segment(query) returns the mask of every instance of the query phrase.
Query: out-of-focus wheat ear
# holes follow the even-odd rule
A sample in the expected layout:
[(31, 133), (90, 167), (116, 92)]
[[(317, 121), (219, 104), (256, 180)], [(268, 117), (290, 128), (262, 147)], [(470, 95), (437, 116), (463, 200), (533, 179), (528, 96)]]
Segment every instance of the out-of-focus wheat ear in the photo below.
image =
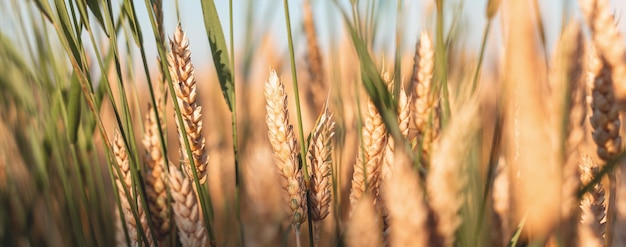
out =
[(429, 242), (430, 230), (428, 226), (428, 217), (429, 211), (423, 196), (423, 190), (419, 183), (419, 176), (412, 168), (412, 163), (406, 153), (399, 150), (397, 150), (395, 162), (392, 166), (389, 176), (383, 180), (383, 188), (385, 192), (383, 196), (389, 219), (389, 246), (393, 247), (410, 246), (432, 246)]
[(585, 93), (584, 84), (581, 77), (583, 68), (583, 37), (578, 22), (571, 22), (566, 27), (559, 40), (553, 59), (549, 81), (551, 88), (549, 105), (551, 110), (552, 131), (555, 148), (559, 154), (559, 162), (563, 164), (561, 178), (561, 211), (562, 222), (558, 232), (565, 246), (572, 246), (576, 244), (576, 223), (579, 215), (577, 193), (580, 183), (578, 172), (578, 163), (580, 159), (579, 146), (583, 141), (584, 135), (584, 126), (586, 107), (584, 103)]
[(420, 154), (422, 165), (426, 167), (429, 165), (431, 148), (432, 144), (439, 134), (439, 126), (438, 95), (432, 86), (432, 79), (434, 71), (434, 60), (435, 52), (431, 38), (427, 31), (422, 31), (419, 40), (416, 51), (415, 60), (415, 65), (411, 85), (413, 88), (412, 92), (415, 96), (412, 106), (413, 124), (416, 131), (417, 138), (420, 148)]
[(466, 174), (467, 166), (466, 156), (478, 131), (479, 125), (478, 105), (477, 100), (474, 99), (462, 107), (449, 122), (449, 126), (444, 132), (438, 144), (434, 147), (431, 167), (426, 179), (428, 197), (430, 206), (436, 214), (437, 224), (436, 230), (443, 239), (444, 246), (452, 246), (455, 240), (455, 233), (461, 223), (462, 219), (458, 214), (461, 207), (465, 200), (462, 192), (467, 183), (467, 178)]
[[(153, 246), (153, 244), (147, 217), (144, 211), (140, 200), (133, 199), (134, 192), (134, 188), (132, 185), (131, 173), (129, 160), (123, 138), (117, 129), (115, 131), (112, 147), (115, 156), (116, 164), (118, 167), (121, 174), (117, 174), (117, 169), (113, 169), (114, 176), (117, 187), (121, 205), (123, 210), (125, 221), (130, 238), (131, 244), (133, 246), (137, 245), (140, 239), (138, 231), (137, 222), (132, 212), (131, 202), (137, 201), (137, 214), (142, 228), (145, 232), (149, 246)], [(126, 193), (124, 191), (124, 187), (128, 191), (131, 198), (126, 197)]]
[(287, 94), (282, 83), (277, 76), (275, 71), (271, 71), (268, 79), (265, 84), (266, 112), (267, 110), (266, 121), (268, 128), (268, 137), (272, 147), (278, 172), (281, 178), (281, 184), (291, 220), (295, 228), (299, 228), (300, 224), (305, 221), (307, 214), (307, 201), (304, 180), (298, 159), (297, 142), (292, 126), (289, 121)]
[(493, 246), (505, 246), (509, 239), (506, 237), (512, 234), (509, 221), (510, 207), (509, 185), (510, 181), (509, 176), (508, 166), (504, 157), (501, 156), (496, 167), (493, 184), (491, 201), (493, 210), (492, 224), (493, 230), (491, 233), (492, 241)]
[[(166, 237), (170, 229), (170, 224), (168, 214), (168, 209), (166, 188), (165, 175), (165, 160), (162, 151), (161, 143), (159, 135), (159, 127), (157, 123), (154, 109), (152, 105), (149, 105), (145, 118), (144, 125), (144, 134), (142, 142), (145, 148), (144, 162), (146, 165), (145, 173), (146, 193), (148, 204), (152, 221), (156, 229), (157, 239), (162, 240)], [(164, 112), (160, 98), (156, 100), (158, 112)]]
[(348, 247), (378, 247), (383, 246), (381, 221), (372, 203), (373, 199), (369, 194), (364, 194), (355, 204), (352, 214), (347, 224), (346, 235), (346, 243)]
[[(610, 74), (614, 81), (621, 82), (626, 81), (626, 48), (624, 44), (624, 39), (622, 35), (618, 30), (617, 23), (612, 13), (609, 0), (579, 0), (579, 4), (587, 23), (591, 30), (593, 42), (598, 51), (600, 57), (606, 60), (611, 69)], [(616, 101), (621, 109), (626, 108), (626, 84), (617, 82), (614, 86), (614, 96)]]
[[(331, 175), (332, 157), (332, 140), (335, 133), (334, 130), (335, 123), (330, 112), (327, 104), (326, 104), (312, 135), (308, 153), (309, 163), (311, 175), (309, 184), (310, 188), (309, 195), (310, 216), (316, 226), (324, 219), (326, 218), (329, 213), (331, 198), (331, 187), (332, 179)], [(319, 239), (319, 231), (314, 231), (315, 239), (317, 243)]]
[(174, 217), (178, 230), (178, 235), (182, 246), (208, 246), (209, 244), (207, 232), (204, 226), (203, 220), (199, 206), (197, 195), (194, 188), (192, 180), (184, 176), (178, 168), (174, 165), (170, 165), (169, 168), (168, 181), (173, 202), (172, 203), (172, 208), (174, 213)]
[(317, 39), (315, 28), (313, 15), (310, 0), (306, 0), (303, 4), (304, 27), (307, 43), (307, 51), (306, 56), (307, 70), (309, 79), (309, 83), (306, 88), (306, 97), (310, 112), (314, 114), (319, 112), (326, 99), (325, 96), (327, 91), (327, 86), (324, 79), (324, 73), (322, 56)]
[[(606, 229), (606, 216), (605, 212), (606, 208), (605, 201), (605, 192), (601, 182), (594, 185), (591, 191), (583, 196), (580, 202), (580, 207), (581, 211), (580, 220), (578, 224), (578, 240), (579, 246), (588, 246), (592, 247), (597, 246), (604, 246), (605, 241), (604, 237)], [(591, 157), (587, 155), (584, 155), (579, 163), (580, 173), (580, 180), (582, 184), (587, 184), (592, 181), (599, 171), (599, 167), (597, 163), (593, 161)]]
[(378, 196), (379, 184), (384, 156), (384, 152), (386, 148), (387, 138), (387, 132), (382, 119), (371, 99), (367, 104), (367, 109), (365, 113), (362, 131), (362, 138), (363, 148), (359, 148), (353, 172), (350, 197), (351, 209), (353, 209), (364, 193), (368, 192), (372, 194), (375, 200)]
[(196, 82), (194, 74), (194, 69), (191, 61), (188, 38), (179, 24), (174, 35), (170, 40), (170, 46), (171, 50), (168, 56), (168, 65), (174, 83), (174, 87), (184, 124), (184, 126), (180, 126), (177, 120), (179, 140), (181, 148), (181, 156), (185, 164), (185, 171), (190, 178), (193, 178), (193, 172), (190, 163), (190, 158), (185, 151), (184, 138), (188, 139), (195, 165), (195, 167), (200, 183), (205, 183), (207, 176), (208, 153), (205, 149), (205, 139), (202, 133), (203, 125), (201, 110), (201, 106), (197, 104), (196, 99), (197, 95), (196, 90)]

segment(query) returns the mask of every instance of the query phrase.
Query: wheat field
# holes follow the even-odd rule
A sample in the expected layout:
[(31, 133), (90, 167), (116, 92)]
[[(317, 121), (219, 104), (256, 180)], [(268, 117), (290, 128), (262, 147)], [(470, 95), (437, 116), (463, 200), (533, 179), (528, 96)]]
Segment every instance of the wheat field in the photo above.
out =
[[(621, 136), (626, 134), (621, 122), (626, 112), (626, 41), (620, 27), (623, 2), (606, 0), (562, 0), (561, 9), (545, 9), (538, 0), (486, 0), (479, 15), (483, 22), (478, 46), (467, 45), (469, 25), (463, 13), (474, 1), (454, 0), (394, 1), (358, 0), (267, 1), (265, 15), (255, 0), (197, 0), (197, 16), (187, 17), (185, 1), (133, 0), (1, 0), (0, 39), (0, 246), (375, 246), (552, 246), (626, 246), (626, 154)], [(560, 24), (545, 16), (560, 11)], [(405, 21), (417, 16), (422, 21), (419, 26)]]

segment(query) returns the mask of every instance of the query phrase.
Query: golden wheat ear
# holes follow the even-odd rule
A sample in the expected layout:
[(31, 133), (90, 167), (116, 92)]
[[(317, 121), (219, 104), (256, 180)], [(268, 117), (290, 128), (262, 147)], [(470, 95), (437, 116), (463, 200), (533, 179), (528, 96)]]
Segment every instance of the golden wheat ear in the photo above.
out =
[(297, 148), (297, 140), (294, 135), (293, 128), (289, 121), (289, 116), (287, 106), (287, 95), (285, 91), (284, 86), (277, 76), (275, 71), (271, 71), (268, 79), (265, 84), (266, 112), (267, 110), (266, 120), (268, 131), (268, 137), (273, 150), (276, 165), (281, 177), (281, 184), (288, 208), (292, 224), (297, 228), (305, 221), (307, 213), (307, 200), (303, 175), (299, 165)]
[(194, 68), (191, 61), (188, 38), (179, 24), (174, 35), (170, 40), (170, 46), (171, 50), (168, 56), (168, 66), (173, 79), (175, 92), (183, 120), (184, 126), (179, 126), (179, 122), (176, 121), (178, 129), (179, 138), (181, 149), (181, 155), (185, 164), (185, 171), (190, 178), (193, 178), (193, 171), (190, 164), (190, 158), (185, 150), (184, 139), (181, 138), (187, 138), (189, 143), (198, 178), (201, 183), (205, 183), (207, 176), (208, 153), (205, 149), (205, 139), (202, 133), (203, 127), (201, 108), (197, 103), (196, 82), (194, 74)]
[[(137, 202), (137, 214), (139, 218), (139, 221), (147, 239), (149, 246), (153, 246), (153, 239), (152, 239), (147, 217), (143, 209), (141, 201), (143, 201), (133, 197), (134, 193), (134, 189), (132, 182), (129, 159), (123, 138), (116, 128), (112, 145), (112, 149), (114, 154), (117, 168), (113, 169), (114, 176), (117, 187), (121, 205), (123, 210), (125, 222), (130, 236), (131, 245), (137, 245), (140, 240), (137, 224), (137, 222), (132, 210), (131, 203), (135, 201)], [(125, 190), (129, 193), (130, 198), (126, 196)], [(121, 172), (118, 174), (117, 169)]]
[(182, 246), (208, 246), (208, 234), (205, 228), (196, 192), (193, 185), (193, 181), (187, 177), (183, 176), (180, 170), (174, 165), (170, 165), (169, 168), (168, 180), (173, 201), (172, 206), (176, 223), (178, 230), (178, 235)]
[[(148, 208), (158, 236), (158, 240), (163, 240), (169, 232), (170, 228), (170, 224), (168, 214), (167, 195), (166, 191), (165, 172), (165, 161), (162, 150), (159, 134), (159, 127), (156, 120), (157, 117), (153, 106), (149, 104), (144, 123), (144, 134), (142, 142), (145, 148), (144, 162), (147, 168), (145, 171), (146, 194), (148, 201)], [(156, 112), (164, 112), (160, 98), (156, 100), (157, 104)]]
[(316, 126), (313, 131), (311, 138), (311, 142), (309, 147), (308, 154), (311, 176), (309, 181), (310, 190), (309, 194), (310, 216), (314, 223), (314, 238), (317, 243), (319, 240), (319, 232), (318, 230), (319, 222), (326, 218), (329, 213), (330, 204), (332, 195), (331, 192), (332, 179), (331, 175), (332, 163), (332, 140), (335, 133), (334, 130), (335, 123), (326, 102), (323, 111)]
[(364, 194), (356, 203), (350, 219), (348, 220), (348, 224), (346, 232), (346, 242), (348, 247), (376, 247), (383, 246), (381, 218), (377, 214), (374, 205), (372, 204), (373, 198), (368, 194)]

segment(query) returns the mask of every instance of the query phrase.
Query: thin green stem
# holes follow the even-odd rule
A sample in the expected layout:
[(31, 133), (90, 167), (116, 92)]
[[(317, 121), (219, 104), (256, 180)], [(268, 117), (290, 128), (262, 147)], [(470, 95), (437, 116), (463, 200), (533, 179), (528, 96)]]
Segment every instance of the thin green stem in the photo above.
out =
[[(288, 1), (287, 0), (283, 0), (285, 17), (288, 39), (290, 58), (292, 77), (293, 84), (294, 90), (294, 94), (296, 102), (296, 108), (298, 124), (298, 129), (300, 140), (300, 160), (302, 163), (302, 167), (304, 171), (305, 184), (309, 184), (309, 175), (308, 171), (306, 158), (307, 146), (306, 140), (304, 137), (304, 133), (302, 121), (301, 107), (300, 103), (295, 61), (295, 57), (291, 27), (290, 20)], [(308, 214), (307, 220), (309, 228), (309, 242), (311, 247), (315, 246), (314, 245), (313, 241), (312, 228), (312, 223), (310, 215), (310, 210), (307, 210)], [(307, 196), (310, 190), (307, 186), (306, 191)], [(307, 208), (310, 202), (307, 199)], [(295, 236), (298, 238), (299, 242), (299, 236)]]
[(490, 18), (487, 23), (485, 27), (482, 40), (480, 53), (478, 63), (475, 71), (474, 74), (472, 85), (472, 92), (475, 92), (479, 75), (480, 73), (482, 64), (484, 59), (484, 55), (486, 48), (487, 41), (491, 26), (492, 22)]

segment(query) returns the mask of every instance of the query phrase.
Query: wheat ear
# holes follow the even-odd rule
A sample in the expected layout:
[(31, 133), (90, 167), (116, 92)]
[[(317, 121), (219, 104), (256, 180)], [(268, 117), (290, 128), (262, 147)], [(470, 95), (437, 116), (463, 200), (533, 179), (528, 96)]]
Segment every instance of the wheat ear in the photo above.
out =
[(416, 50), (415, 61), (415, 65), (412, 80), (413, 91), (415, 98), (412, 111), (413, 111), (414, 127), (416, 128), (418, 141), (421, 146), (421, 158), (423, 166), (428, 166), (430, 159), (430, 150), (432, 144), (439, 134), (439, 119), (437, 94), (432, 86), (432, 79), (434, 71), (434, 57), (435, 53), (431, 37), (426, 31), (422, 31)]
[(387, 133), (381, 117), (372, 101), (368, 101), (367, 106), (367, 110), (364, 119), (364, 124), (362, 130), (362, 143), (363, 147), (359, 149), (354, 167), (351, 185), (350, 202), (353, 209), (364, 193), (370, 192), (374, 198), (377, 198), (382, 167), (381, 168), (387, 141)]
[(169, 169), (168, 180), (173, 201), (172, 206), (175, 220), (178, 230), (179, 239), (183, 246), (208, 246), (209, 244), (207, 232), (204, 226), (198, 199), (193, 185), (193, 181), (182, 174), (180, 170), (173, 165), (169, 165)]
[[(144, 122), (144, 134), (142, 142), (145, 148), (144, 162), (145, 162), (147, 169), (145, 170), (146, 194), (148, 201), (148, 207), (150, 211), (152, 221), (154, 224), (158, 235), (158, 239), (161, 240), (168, 235), (170, 227), (168, 212), (167, 198), (165, 176), (165, 161), (162, 150), (159, 134), (159, 127), (156, 120), (157, 116), (152, 105), (149, 105)], [(163, 112), (161, 100), (157, 98), (157, 112)]]
[(285, 91), (284, 86), (277, 76), (275, 71), (271, 71), (268, 79), (265, 83), (266, 110), (267, 112), (266, 121), (268, 128), (268, 135), (273, 151), (277, 168), (281, 177), (281, 185), (288, 205), (291, 222), (297, 230), (302, 222), (306, 219), (307, 213), (307, 206), (305, 186), (302, 172), (299, 166), (297, 146), (297, 140), (294, 134), (292, 125), (290, 124), (287, 106), (287, 95)]
[(452, 246), (455, 240), (454, 236), (457, 229), (460, 225), (462, 220), (458, 213), (464, 201), (464, 196), (462, 192), (467, 183), (467, 176), (464, 176), (467, 169), (467, 163), (465, 158), (472, 143), (471, 141), (477, 133), (479, 127), (478, 108), (478, 103), (474, 100), (463, 106), (449, 123), (449, 127), (444, 132), (438, 144), (434, 147), (431, 167), (426, 179), (430, 206), (436, 215), (437, 223), (437, 232), (443, 239), (444, 246)]
[(389, 175), (383, 182), (383, 187), (385, 192), (383, 196), (389, 217), (390, 247), (413, 246), (430, 246), (429, 241), (430, 234), (428, 224), (428, 208), (423, 196), (423, 191), (419, 183), (419, 178), (416, 172), (412, 168), (412, 164), (406, 153), (397, 150), (396, 158)]
[[(622, 35), (618, 30), (616, 23), (611, 10), (609, 0), (579, 0), (579, 4), (583, 14), (592, 32), (592, 37), (599, 54), (612, 68), (610, 72), (613, 80), (620, 82), (626, 81), (626, 48), (624, 44), (624, 39)], [(614, 96), (620, 108), (626, 107), (626, 85), (623, 83), (616, 83), (614, 86)]]
[(578, 163), (580, 159), (578, 149), (584, 138), (584, 122), (586, 115), (586, 107), (584, 103), (585, 91), (581, 80), (583, 57), (582, 48), (584, 47), (582, 34), (579, 23), (571, 22), (565, 29), (559, 40), (554, 57), (550, 75), (551, 93), (551, 104), (552, 112), (551, 116), (555, 148), (559, 153), (558, 157), (559, 162), (563, 164), (561, 178), (561, 207), (562, 222), (559, 233), (566, 246), (576, 245), (576, 224), (578, 216), (578, 201), (576, 196), (579, 186)]
[(207, 174), (208, 154), (205, 149), (205, 139), (202, 133), (203, 126), (201, 108), (196, 101), (196, 83), (193, 66), (191, 62), (188, 39), (186, 35), (179, 24), (170, 42), (171, 51), (168, 55), (168, 63), (170, 72), (175, 85), (174, 87), (184, 124), (181, 128), (176, 120), (181, 148), (181, 155), (185, 164), (185, 170), (188, 176), (193, 178), (193, 173), (188, 155), (185, 151), (184, 138), (188, 139), (194, 161), (197, 174), (200, 183), (204, 183), (207, 178)]
[[(153, 239), (152, 239), (148, 223), (148, 219), (143, 209), (141, 201), (133, 197), (134, 193), (134, 188), (132, 185), (132, 180), (129, 160), (123, 138), (117, 129), (114, 135), (113, 146), (113, 150), (115, 157), (117, 167), (119, 168), (120, 174), (117, 173), (117, 169), (113, 169), (114, 173), (115, 182), (117, 186), (121, 205), (122, 206), (126, 225), (129, 233), (131, 244), (133, 246), (137, 245), (140, 240), (137, 226), (137, 222), (132, 212), (131, 201), (137, 201), (137, 213), (141, 226), (145, 233), (149, 246), (153, 246)], [(131, 198), (126, 197), (125, 187)]]
[[(410, 108), (411, 100), (410, 96), (407, 95), (405, 89), (401, 88), (399, 93), (398, 102), (398, 117), (399, 129), (403, 137), (406, 139), (409, 133), (409, 128), (411, 112)], [(388, 140), (385, 152), (385, 156), (382, 168), (382, 173), (383, 179), (389, 176), (390, 170), (394, 163), (395, 149), (395, 141)]]
[[(316, 226), (316, 230), (320, 221), (326, 218), (329, 212), (331, 197), (331, 181), (332, 149), (332, 139), (334, 135), (334, 129), (335, 123), (327, 105), (325, 105), (323, 112), (319, 119), (311, 137), (311, 143), (308, 152), (308, 157), (310, 161), (310, 170), (311, 174), (309, 182), (310, 190), (309, 194), (310, 216)], [(319, 232), (314, 230), (315, 240), (319, 240)]]
[[(580, 202), (581, 215), (580, 222), (578, 225), (579, 246), (604, 246), (604, 238), (606, 223), (606, 216), (605, 212), (606, 208), (605, 201), (605, 192), (601, 182), (594, 185), (591, 191), (583, 196)], [(599, 166), (588, 155), (584, 155), (579, 164), (580, 172), (580, 183), (587, 184), (592, 181), (599, 171)]]
[(307, 66), (307, 70), (309, 78), (309, 84), (307, 88), (307, 98), (309, 107), (312, 113), (320, 112), (320, 108), (324, 103), (325, 98), (324, 96), (327, 91), (324, 78), (324, 73), (322, 57), (318, 43), (315, 29), (314, 20), (310, 0), (308, 0), (303, 3), (304, 28), (307, 44), (307, 52), (306, 56)]
[(381, 231), (382, 231), (380, 218), (377, 214), (373, 204), (372, 203), (373, 198), (369, 194), (365, 194), (356, 202), (346, 230), (346, 242), (348, 247), (378, 247), (383, 246), (383, 241)]

